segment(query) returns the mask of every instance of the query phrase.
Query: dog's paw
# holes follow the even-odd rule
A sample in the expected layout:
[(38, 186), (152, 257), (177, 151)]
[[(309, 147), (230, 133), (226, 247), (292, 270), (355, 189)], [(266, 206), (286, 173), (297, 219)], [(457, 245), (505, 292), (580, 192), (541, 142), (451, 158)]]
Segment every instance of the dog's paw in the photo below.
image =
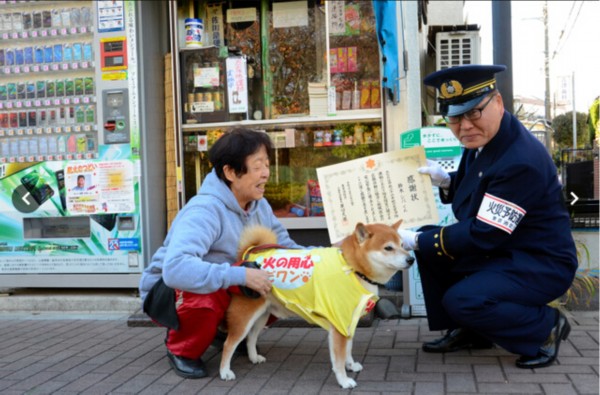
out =
[(349, 389), (354, 388), (358, 385), (354, 379), (347, 377), (346, 378), (338, 380), (339, 385), (343, 388), (345, 389)]
[(363, 366), (358, 362), (354, 362), (350, 363), (346, 363), (346, 370), (354, 372), (360, 372), (363, 368)]
[(236, 377), (233, 371), (229, 369), (225, 370), (221, 370), (220, 372), (220, 376), (222, 380), (227, 381), (235, 380)]
[(255, 358), (250, 357), (250, 361), (254, 364), (258, 364), (266, 362), (266, 358), (264, 356), (260, 355), (257, 354)]

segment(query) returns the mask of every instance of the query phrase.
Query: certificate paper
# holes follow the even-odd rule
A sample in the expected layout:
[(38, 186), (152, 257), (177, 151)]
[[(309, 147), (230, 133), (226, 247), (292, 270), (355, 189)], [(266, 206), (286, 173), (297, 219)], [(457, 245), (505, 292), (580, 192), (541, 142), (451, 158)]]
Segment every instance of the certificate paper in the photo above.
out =
[(365, 157), (316, 169), (321, 191), (328, 230), (331, 243), (336, 243), (354, 231), (357, 222), (394, 224), (398, 219), (403, 219), (402, 228), (410, 228), (427, 224), (437, 224), (438, 214), (430, 177), (419, 173), (417, 169), (426, 165), (424, 147), (415, 147)]

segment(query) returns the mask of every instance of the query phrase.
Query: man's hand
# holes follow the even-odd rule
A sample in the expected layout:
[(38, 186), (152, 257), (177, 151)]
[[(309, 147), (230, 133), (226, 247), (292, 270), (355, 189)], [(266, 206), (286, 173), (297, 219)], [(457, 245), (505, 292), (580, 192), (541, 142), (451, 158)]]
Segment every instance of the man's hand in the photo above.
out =
[(270, 273), (266, 271), (258, 269), (246, 268), (246, 286), (258, 292), (262, 296), (266, 296), (270, 292), (272, 285), (272, 278)]
[(451, 178), (449, 174), (435, 161), (427, 159), (427, 166), (422, 167), (418, 168), (418, 172), (422, 174), (429, 174), (431, 178), (432, 185), (440, 187), (447, 190), (450, 186)]
[(409, 251), (417, 249), (418, 251), (417, 238), (416, 240), (417, 236), (422, 232), (416, 232), (409, 230), (403, 229), (399, 229), (398, 232), (402, 240), (402, 246), (405, 250)]

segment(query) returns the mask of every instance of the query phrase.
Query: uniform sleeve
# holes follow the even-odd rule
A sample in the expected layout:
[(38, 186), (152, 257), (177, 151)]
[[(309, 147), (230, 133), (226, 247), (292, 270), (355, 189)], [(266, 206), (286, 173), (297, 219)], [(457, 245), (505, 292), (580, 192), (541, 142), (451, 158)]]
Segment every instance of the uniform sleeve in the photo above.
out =
[(548, 186), (542, 173), (537, 169), (530, 166), (521, 164), (508, 167), (500, 172), (488, 185), (484, 193), (479, 207), (475, 207), (471, 216), (457, 223), (437, 229), (425, 230), (419, 237), (419, 248), (422, 254), (430, 259), (441, 258), (454, 258), (467, 255), (481, 254), (501, 248), (510, 243), (513, 233), (522, 221), (527, 219), (527, 213), (538, 206), (542, 201)]

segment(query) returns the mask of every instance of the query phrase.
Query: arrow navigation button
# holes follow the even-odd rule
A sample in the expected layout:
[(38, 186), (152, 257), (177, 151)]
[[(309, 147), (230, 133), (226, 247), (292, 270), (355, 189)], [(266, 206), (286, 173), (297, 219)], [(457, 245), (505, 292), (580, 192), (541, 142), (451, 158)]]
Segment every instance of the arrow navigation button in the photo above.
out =
[(574, 192), (570, 192), (571, 196), (575, 199), (571, 202), (571, 205), (574, 205), (578, 200), (579, 199), (577, 195), (574, 194)]

